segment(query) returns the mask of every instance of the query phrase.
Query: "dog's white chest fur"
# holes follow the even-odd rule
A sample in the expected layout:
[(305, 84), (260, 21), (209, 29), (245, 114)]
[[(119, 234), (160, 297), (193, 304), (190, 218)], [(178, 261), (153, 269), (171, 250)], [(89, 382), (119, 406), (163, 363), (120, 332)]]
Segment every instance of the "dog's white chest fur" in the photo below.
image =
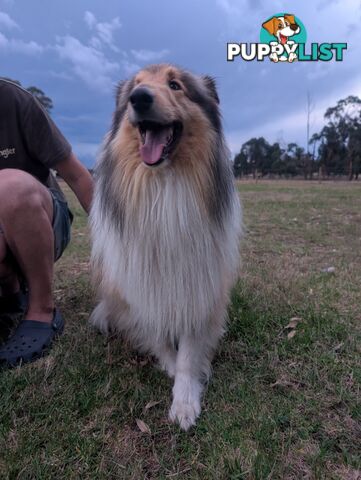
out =
[[(232, 216), (228, 219), (229, 225), (222, 229), (208, 220), (206, 215), (201, 210), (199, 199), (187, 181), (180, 176), (166, 175), (153, 180), (143, 187), (137, 207), (133, 211), (127, 210), (121, 235), (111, 224), (105, 226), (97, 222), (97, 215), (93, 216), (94, 247), (93, 255), (102, 259), (104, 280), (106, 284), (118, 287), (119, 293), (132, 310), (132, 317), (147, 325), (152, 335), (177, 337), (180, 332), (190, 331), (209, 319), (224, 289), (223, 285), (237, 267), (239, 232), (232, 223)], [(235, 204), (232, 209), (240, 217), (240, 213), (237, 209), (238, 204), (235, 197)], [(96, 198), (94, 211), (96, 212)]]

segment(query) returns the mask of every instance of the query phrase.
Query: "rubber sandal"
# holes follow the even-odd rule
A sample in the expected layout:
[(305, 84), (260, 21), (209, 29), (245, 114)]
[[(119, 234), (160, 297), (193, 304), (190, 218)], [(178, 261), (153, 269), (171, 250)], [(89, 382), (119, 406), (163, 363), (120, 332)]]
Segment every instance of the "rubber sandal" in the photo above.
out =
[(64, 320), (59, 311), (55, 308), (53, 319), (51, 324), (32, 320), (22, 320), (14, 333), (6, 343), (0, 347), (0, 364), (3, 366), (14, 367), (20, 364), (27, 363), (34, 361), (46, 354), (53, 342), (64, 330)]
[(25, 312), (27, 308), (28, 302), (28, 294), (20, 290), (19, 292), (9, 295), (0, 298), (0, 344), (4, 342), (10, 336), (11, 332), (16, 325), (21, 319)]

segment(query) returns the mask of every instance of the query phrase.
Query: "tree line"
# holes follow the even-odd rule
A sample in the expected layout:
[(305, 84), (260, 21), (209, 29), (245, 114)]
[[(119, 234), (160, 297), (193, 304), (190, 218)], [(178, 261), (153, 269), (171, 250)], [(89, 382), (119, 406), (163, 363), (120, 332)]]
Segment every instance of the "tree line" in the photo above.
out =
[(292, 177), (301, 176), (305, 179), (312, 179), (316, 174), (320, 178), (328, 178), (340, 176), (347, 176), (349, 180), (358, 179), (361, 169), (361, 100), (356, 96), (348, 96), (347, 98), (339, 100), (335, 106), (327, 109), (324, 116), (326, 123), (320, 132), (312, 135), (308, 141), (307, 150), (295, 143), (290, 143), (285, 146), (277, 142), (271, 145), (264, 137), (252, 138), (243, 144), (233, 163), (235, 177), (251, 176), (255, 178), (264, 177)]

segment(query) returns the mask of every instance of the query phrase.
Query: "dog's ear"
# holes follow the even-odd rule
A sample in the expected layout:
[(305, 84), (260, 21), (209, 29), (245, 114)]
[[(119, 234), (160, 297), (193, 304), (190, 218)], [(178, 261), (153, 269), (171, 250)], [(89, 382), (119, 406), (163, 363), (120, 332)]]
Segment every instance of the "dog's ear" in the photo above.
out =
[(214, 100), (219, 104), (220, 102), (217, 90), (216, 83), (215, 79), (207, 75), (202, 77), (204, 83), (207, 89)]
[(285, 14), (284, 17), (291, 25), (293, 25), (297, 23), (295, 19), (295, 16), (290, 14)]
[(134, 87), (134, 79), (130, 79), (132, 80), (124, 80), (120, 82), (119, 83), (116, 88), (116, 106), (118, 107), (128, 101), (128, 97), (131, 91)]
[(126, 111), (128, 102), (129, 95), (134, 87), (134, 79), (122, 81), (117, 85), (115, 94), (116, 96), (116, 105), (115, 110), (113, 116), (113, 120), (109, 139), (112, 140), (116, 134), (118, 130), (120, 124)]
[(116, 87), (116, 101), (118, 101), (125, 86), (127, 82), (127, 80), (121, 80)]
[(266, 29), (271, 35), (275, 35), (275, 34), (277, 30), (278, 20), (276, 17), (272, 17), (272, 18), (262, 24), (262, 27)]
[(118, 105), (122, 96), (123, 93), (126, 89), (128, 82), (128, 80), (121, 80), (116, 87), (116, 104)]

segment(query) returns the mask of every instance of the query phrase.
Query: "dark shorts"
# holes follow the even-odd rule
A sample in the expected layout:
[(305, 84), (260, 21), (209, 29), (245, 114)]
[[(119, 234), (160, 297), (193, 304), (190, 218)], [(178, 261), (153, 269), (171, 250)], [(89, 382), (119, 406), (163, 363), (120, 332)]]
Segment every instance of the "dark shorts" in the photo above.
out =
[(57, 261), (62, 255), (65, 249), (70, 242), (71, 234), (71, 225), (73, 220), (73, 216), (70, 210), (69, 210), (67, 202), (63, 199), (61, 193), (54, 189), (49, 188), (53, 201), (53, 220), (52, 225), (54, 233), (55, 261)]

